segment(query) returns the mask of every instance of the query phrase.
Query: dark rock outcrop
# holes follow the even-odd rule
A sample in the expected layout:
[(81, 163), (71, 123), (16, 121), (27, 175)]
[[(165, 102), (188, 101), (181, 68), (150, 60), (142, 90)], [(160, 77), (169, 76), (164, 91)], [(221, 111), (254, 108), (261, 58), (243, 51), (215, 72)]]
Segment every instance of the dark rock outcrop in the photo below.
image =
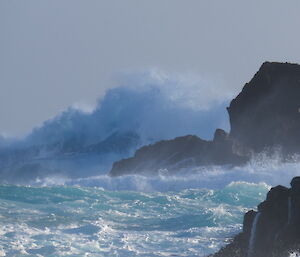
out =
[(145, 146), (136, 151), (134, 157), (122, 160), (114, 163), (110, 175), (115, 176), (125, 174), (133, 174), (137, 173), (142, 174), (153, 174), (157, 173), (161, 170), (179, 171), (180, 169), (194, 166), (209, 165), (239, 164), (244, 162), (244, 158), (234, 154), (232, 151), (232, 145), (226, 132), (220, 129), (215, 132), (214, 141), (206, 141), (199, 138), (199, 137), (190, 135), (182, 137), (178, 137), (172, 140), (161, 141), (152, 145)]
[(232, 100), (228, 109), (230, 120), (231, 129), (230, 136), (239, 146), (258, 152), (275, 147), (280, 147), (282, 151), (289, 153), (300, 152), (300, 65), (296, 64), (282, 63), (275, 63), (265, 62), (250, 82), (246, 84), (238, 96)]
[(300, 177), (297, 177), (292, 180), (290, 189), (282, 186), (278, 186), (271, 189), (268, 193), (265, 201), (258, 205), (258, 213), (252, 210), (246, 213), (244, 217), (243, 227), (243, 231), (233, 239), (232, 243), (223, 248), (217, 253), (210, 257), (288, 257), (290, 252), (299, 252), (300, 250), (300, 197)]
[(135, 155), (131, 158), (119, 161), (114, 164), (110, 174), (114, 176), (137, 173), (142, 174), (146, 173), (148, 174), (155, 173), (160, 169), (168, 169), (168, 171), (173, 173), (180, 168), (195, 165), (217, 165), (230, 164), (234, 165), (243, 163), (251, 158), (252, 153), (258, 153), (264, 151), (273, 152), (279, 148), (285, 157), (295, 153), (300, 153), (300, 65), (285, 63), (275, 63), (265, 62), (250, 82), (246, 84), (241, 92), (236, 98), (232, 100), (228, 109), (230, 120), (231, 130), (229, 136), (224, 130), (216, 129), (214, 141), (206, 141), (194, 136), (187, 136), (159, 142), (153, 145), (143, 147), (136, 151)]

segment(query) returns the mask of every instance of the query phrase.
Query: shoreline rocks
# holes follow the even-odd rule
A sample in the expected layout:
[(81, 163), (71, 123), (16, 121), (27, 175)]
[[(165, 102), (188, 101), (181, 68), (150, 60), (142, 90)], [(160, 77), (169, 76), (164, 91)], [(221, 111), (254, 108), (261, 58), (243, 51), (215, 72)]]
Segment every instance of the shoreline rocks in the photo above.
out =
[(209, 257), (288, 257), (293, 252), (300, 252), (300, 177), (295, 177), (291, 182), (291, 189), (280, 185), (272, 188), (268, 193), (265, 201), (259, 204), (256, 211), (250, 210), (244, 215), (243, 228), (242, 232), (233, 238), (233, 241), (218, 252)]

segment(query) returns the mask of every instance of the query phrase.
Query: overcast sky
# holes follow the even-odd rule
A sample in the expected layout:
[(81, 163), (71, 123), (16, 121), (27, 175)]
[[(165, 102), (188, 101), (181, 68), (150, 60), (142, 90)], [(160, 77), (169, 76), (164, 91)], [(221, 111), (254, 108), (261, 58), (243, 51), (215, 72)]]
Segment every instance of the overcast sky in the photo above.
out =
[(53, 116), (74, 103), (93, 103), (108, 88), (116, 86), (115, 78), (119, 72), (133, 72), (154, 67), (168, 72), (204, 74), (212, 77), (216, 76), (221, 77), (228, 91), (235, 91), (241, 88), (253, 75), (264, 60), (279, 61), (300, 62), (300, 1), (265, 0), (225, 0), (118, 0), (96, 1), (74, 0), (1, 0), (0, 6), (0, 133), (11, 135), (21, 135), (28, 132), (32, 127)]

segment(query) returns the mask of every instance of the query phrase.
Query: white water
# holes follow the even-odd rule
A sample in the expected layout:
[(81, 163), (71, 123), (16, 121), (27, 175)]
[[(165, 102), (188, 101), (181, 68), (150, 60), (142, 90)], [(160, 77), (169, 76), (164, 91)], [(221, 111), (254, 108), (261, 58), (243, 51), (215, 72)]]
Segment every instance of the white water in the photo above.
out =
[(244, 212), (255, 207), (259, 202), (263, 200), (268, 190), (265, 184), (232, 183), (221, 190), (206, 189), (191, 189), (166, 192), (155, 192), (111, 191), (99, 188), (89, 187), (60, 186), (48, 187), (0, 186), (0, 255), (14, 257), (24, 256), (37, 257), (80, 256), (113, 257), (160, 257), (164, 256), (203, 257), (215, 252), (241, 230)]
[[(81, 159), (79, 165), (75, 162), (66, 169), (61, 160), (51, 159), (50, 162), (58, 165), (63, 170), (57, 175), (51, 175), (46, 171), (27, 187), (15, 187), (3, 186), (0, 204), (0, 222), (3, 229), (0, 233), (0, 255), (12, 256), (16, 253), (35, 256), (146, 256), (202, 256), (216, 251), (241, 230), (243, 214), (264, 199), (266, 191), (277, 184), (288, 185), (292, 177), (299, 175), (300, 163), (296, 161), (283, 163), (280, 156), (268, 157), (262, 154), (253, 158), (248, 164), (242, 167), (220, 166), (203, 167), (184, 170), (171, 176), (172, 171), (163, 171), (160, 175), (148, 177), (133, 175), (111, 178), (95, 164), (95, 173), (91, 174), (86, 171), (91, 162), (91, 158)], [(199, 101), (199, 95), (205, 96), (202, 100), (207, 98), (202, 84), (196, 92), (189, 88), (187, 97), (180, 90), (170, 91), (178, 87), (178, 83), (165, 78), (156, 82), (148, 82), (139, 87), (121, 87), (109, 91), (92, 112), (86, 113), (72, 108), (34, 130), (23, 142), (25, 146), (54, 143), (68, 140), (83, 146), (100, 141), (114, 131), (132, 131), (137, 133), (143, 143), (189, 134), (196, 134), (209, 139), (217, 127), (228, 129), (228, 121), (225, 107), (226, 99), (221, 98), (213, 99), (205, 106), (195, 106)], [(256, 227), (260, 214), (259, 212), (254, 220), (249, 243), (248, 257), (253, 257), (255, 242)], [(75, 166), (79, 169), (75, 170), (79, 175), (74, 179)]]
[(62, 185), (68, 185), (87, 186), (100, 187), (109, 190), (127, 190), (148, 192), (153, 191), (176, 191), (184, 189), (199, 188), (220, 189), (233, 182), (262, 183), (266, 184), (271, 187), (279, 185), (288, 186), (292, 178), (299, 175), (300, 166), (300, 162), (288, 162), (284, 163), (276, 158), (268, 158), (265, 156), (258, 156), (246, 165), (241, 167), (221, 166), (198, 167), (191, 169), (185, 169), (173, 175), (169, 175), (172, 171), (164, 171), (160, 174), (156, 176), (151, 176), (147, 177), (138, 175), (130, 175), (112, 178), (105, 173), (95, 176), (73, 179), (66, 176), (49, 176), (38, 178), (33, 185), (41, 186)]
[(250, 257), (255, 257), (255, 248), (256, 238), (256, 234), (257, 224), (259, 220), (259, 218), (261, 214), (259, 211), (256, 215), (252, 224), (251, 233), (249, 241), (248, 253), (247, 256)]

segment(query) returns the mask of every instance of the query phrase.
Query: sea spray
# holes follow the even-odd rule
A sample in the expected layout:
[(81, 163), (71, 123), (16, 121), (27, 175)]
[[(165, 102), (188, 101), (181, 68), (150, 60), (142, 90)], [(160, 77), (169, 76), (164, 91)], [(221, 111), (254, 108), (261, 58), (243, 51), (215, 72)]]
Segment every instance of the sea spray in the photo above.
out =
[(299, 257), (300, 255), (300, 253), (298, 252), (293, 252), (289, 254), (289, 257)]
[(259, 219), (259, 218), (261, 214), (262, 213), (258, 212), (255, 217), (252, 224), (251, 232), (249, 242), (247, 257), (254, 257), (255, 255), (255, 250), (256, 236), (256, 232), (257, 226)]
[(169, 170), (169, 174), (161, 173), (157, 175), (146, 176), (138, 175), (129, 175), (117, 177), (113, 177), (103, 174), (96, 176), (81, 178), (74, 178), (50, 176), (36, 180), (36, 181), (30, 185), (42, 186), (64, 185), (91, 186), (101, 187), (110, 190), (123, 190), (146, 191), (167, 191), (197, 188), (207, 188), (218, 189), (224, 187), (232, 182), (244, 182), (257, 184), (261, 183), (270, 188), (279, 184), (288, 186), (291, 178), (299, 174), (300, 162), (282, 163), (272, 159), (264, 159), (263, 166), (260, 159), (257, 163), (254, 159), (248, 164), (242, 167), (220, 166), (215, 166), (199, 167), (184, 169), (173, 174)]
[[(149, 84), (114, 88), (109, 90), (99, 102), (96, 108), (90, 113), (83, 112), (77, 109), (70, 108), (54, 118), (44, 122), (40, 127), (36, 127), (30, 134), (21, 140), (10, 141), (0, 138), (0, 182), (11, 183), (30, 183), (35, 179), (40, 179), (57, 174), (67, 177), (75, 178), (99, 175), (101, 170), (108, 172), (115, 161), (132, 156), (139, 147), (159, 141), (189, 134), (199, 136), (204, 139), (211, 139), (216, 128), (229, 129), (226, 111), (228, 100), (224, 99), (212, 99), (203, 107), (197, 96), (194, 100), (196, 106), (185, 103), (190, 103), (181, 92), (186, 86), (179, 86), (180, 94), (174, 89), (179, 85), (167, 79), (165, 87), (153, 82)], [(201, 93), (197, 91), (200, 96), (208, 92), (202, 88)], [(195, 97), (195, 91), (187, 92)], [(170, 90), (163, 89), (166, 87)]]
[[(55, 117), (44, 122), (41, 127), (36, 127), (24, 140), (25, 145), (35, 145), (68, 142), (76, 143), (80, 146), (97, 143), (103, 140), (113, 132), (117, 131), (122, 133), (127, 131), (137, 133), (144, 144), (187, 134), (195, 134), (207, 139), (212, 137), (215, 129), (219, 127), (229, 130), (229, 124), (227, 120), (226, 110), (229, 100), (228, 96), (216, 96), (212, 94), (207, 98), (202, 96), (208, 93), (204, 83), (193, 85), (189, 92), (187, 85), (168, 79), (155, 79), (146, 75), (142, 80), (136, 81), (131, 81), (132, 84), (118, 87), (108, 90), (92, 112), (87, 113), (71, 107)], [(198, 101), (201, 97), (203, 101)]]

